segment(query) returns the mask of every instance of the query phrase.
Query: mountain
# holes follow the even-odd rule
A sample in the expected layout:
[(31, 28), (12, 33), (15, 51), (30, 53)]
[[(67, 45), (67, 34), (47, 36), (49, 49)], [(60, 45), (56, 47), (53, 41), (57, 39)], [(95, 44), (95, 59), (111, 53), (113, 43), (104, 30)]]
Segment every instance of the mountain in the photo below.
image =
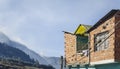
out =
[(0, 43), (2, 43), (7, 44), (7, 45), (18, 49), (23, 51), (24, 52), (28, 55), (29, 55), (31, 59), (38, 60), (40, 64), (50, 65), (48, 63), (44, 58), (33, 51), (29, 49), (24, 45), (14, 41), (10, 40), (6, 35), (1, 32), (0, 33)]
[(44, 57), (47, 61), (47, 62), (53, 66), (54, 68), (59, 69), (60, 69), (60, 58), (58, 57)]
[[(47, 61), (47, 62), (53, 66), (54, 68), (58, 69), (62, 68), (60, 67), (61, 65), (60, 66), (61, 63), (61, 58), (59, 57), (44, 57)], [(65, 68), (65, 62), (63, 62), (63, 69), (67, 69), (69, 68)]]
[(24, 53), (24, 52), (16, 48), (11, 47), (6, 44), (2, 43), (0, 43), (0, 56), (6, 58), (18, 59), (24, 61), (34, 63), (34, 60), (29, 57), (30, 56)]
[(51, 65), (57, 69), (61, 68), (60, 67), (60, 61), (59, 63), (60, 58), (56, 57), (46, 57), (42, 56), (31, 50), (24, 45), (18, 42), (14, 41), (10, 39), (9, 40), (9, 36), (8, 38), (4, 33), (0, 32), (0, 43), (3, 44), (4, 44), (11, 47), (18, 49), (22, 51), (26, 54), (32, 59), (37, 60), (40, 64), (45, 65)]
[(30, 58), (34, 59), (39, 61), (40, 64), (49, 65), (47, 61), (41, 56), (33, 51), (29, 49), (25, 46), (17, 42), (13, 41), (11, 41), (10, 44), (10, 46), (17, 48), (21, 50), (30, 56)]
[(10, 42), (9, 38), (4, 34), (1, 32), (0, 33), (0, 43), (4, 43), (9, 44)]

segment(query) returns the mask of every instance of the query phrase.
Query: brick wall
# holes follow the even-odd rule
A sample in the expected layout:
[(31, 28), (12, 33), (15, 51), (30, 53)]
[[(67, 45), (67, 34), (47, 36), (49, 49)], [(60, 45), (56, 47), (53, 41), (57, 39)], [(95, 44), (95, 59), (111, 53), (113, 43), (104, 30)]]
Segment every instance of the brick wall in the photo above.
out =
[(76, 39), (76, 35), (66, 32), (64, 33), (65, 45), (65, 54), (67, 65), (74, 64), (84, 64), (88, 62), (88, 57), (86, 56), (81, 56), (81, 54), (76, 52), (76, 42), (77, 44)]
[(85, 56), (81, 56), (78, 52), (77, 54), (77, 60), (79, 64), (83, 65), (88, 64), (89, 60), (88, 56), (83, 55)]
[(73, 34), (66, 32), (64, 33), (65, 45), (65, 55), (67, 64), (71, 64), (75, 63), (76, 59), (76, 36)]
[[(91, 51), (90, 56), (91, 56), (90, 59), (91, 57), (90, 61), (93, 62), (104, 60), (107, 60), (114, 59), (114, 42), (115, 34), (113, 34), (109, 37), (108, 42), (109, 40), (109, 47), (107, 49), (99, 51), (94, 51), (94, 42), (95, 44), (94, 39), (95, 36), (94, 35), (102, 32), (109, 31), (109, 35), (114, 32), (115, 29), (113, 28), (115, 24), (115, 17), (113, 17), (109, 19), (103, 23), (95, 29), (94, 30), (90, 32), (90, 49), (91, 47), (90, 53)], [(107, 26), (106, 27), (104, 30), (103, 26)]]
[[(116, 25), (118, 26), (115, 27), (115, 59), (116, 61), (120, 61), (120, 23)], [(120, 19), (120, 12), (117, 12), (115, 16), (115, 23), (117, 23)]]

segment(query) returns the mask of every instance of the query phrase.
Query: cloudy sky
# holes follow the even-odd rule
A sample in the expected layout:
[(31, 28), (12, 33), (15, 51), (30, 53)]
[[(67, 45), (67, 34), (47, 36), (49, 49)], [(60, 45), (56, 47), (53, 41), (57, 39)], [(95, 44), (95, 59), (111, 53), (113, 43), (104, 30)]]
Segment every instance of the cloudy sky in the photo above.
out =
[(92, 25), (94, 24), (102, 17), (112, 9), (120, 9), (120, 0), (0, 0), (0, 30), (10, 37), (10, 39), (14, 40), (26, 45), (29, 48), (42, 55), (47, 56), (59, 56), (64, 55), (64, 38), (62, 30), (63, 31), (67, 31), (74, 32), (76, 28), (79, 24), (88, 24)]

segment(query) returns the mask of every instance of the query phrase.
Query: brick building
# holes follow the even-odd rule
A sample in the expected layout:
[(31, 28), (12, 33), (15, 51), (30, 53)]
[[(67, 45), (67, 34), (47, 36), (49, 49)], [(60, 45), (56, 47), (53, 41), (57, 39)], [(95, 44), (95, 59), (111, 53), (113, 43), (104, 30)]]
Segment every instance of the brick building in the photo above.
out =
[[(81, 58), (84, 57), (85, 54), (87, 55), (86, 52), (87, 54), (86, 50), (88, 49), (88, 45), (86, 45), (88, 41), (88, 34), (84, 33), (88, 31), (91, 26), (90, 25), (86, 25), (80, 24), (74, 33), (72, 33), (64, 31), (65, 45), (65, 53), (66, 61), (67, 65), (73, 65), (73, 64), (77, 65), (81, 63), (82, 62), (86, 63), (87, 62), (88, 62), (87, 58), (89, 57), (87, 57), (83, 59)], [(86, 53), (84, 54), (83, 54), (82, 51), (83, 51)], [(81, 59), (83, 60), (85, 61), (80, 61)], [(77, 62), (78, 61), (80, 62)]]
[[(102, 18), (94, 25), (89, 29), (86, 27), (87, 28), (83, 33), (83, 28), (79, 28), (84, 25), (80, 25), (74, 34), (67, 32), (65, 32), (65, 51), (66, 63), (69, 67), (70, 65), (70, 69), (72, 68), (77, 69), (75, 68), (82, 69), (80, 68), (85, 69), (120, 69), (120, 62), (119, 64), (120, 58), (120, 10), (112, 10)], [(79, 41), (83, 41), (85, 40), (88, 42), (82, 42), (82, 43)], [(87, 55), (85, 55), (86, 52), (84, 51), (87, 51)], [(88, 34), (85, 33), (87, 32)], [(88, 35), (89, 33), (89, 37)], [(84, 27), (85, 29), (85, 26)]]

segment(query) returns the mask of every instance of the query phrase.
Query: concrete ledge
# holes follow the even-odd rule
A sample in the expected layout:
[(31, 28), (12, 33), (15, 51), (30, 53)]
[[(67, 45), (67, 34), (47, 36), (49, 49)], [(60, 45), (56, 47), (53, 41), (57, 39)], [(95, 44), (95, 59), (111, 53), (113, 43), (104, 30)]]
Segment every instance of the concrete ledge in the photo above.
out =
[(104, 64), (111, 63), (115, 63), (115, 60), (113, 59), (109, 59), (111, 60), (105, 60), (93, 62), (90, 63), (90, 65), (95, 65)]

